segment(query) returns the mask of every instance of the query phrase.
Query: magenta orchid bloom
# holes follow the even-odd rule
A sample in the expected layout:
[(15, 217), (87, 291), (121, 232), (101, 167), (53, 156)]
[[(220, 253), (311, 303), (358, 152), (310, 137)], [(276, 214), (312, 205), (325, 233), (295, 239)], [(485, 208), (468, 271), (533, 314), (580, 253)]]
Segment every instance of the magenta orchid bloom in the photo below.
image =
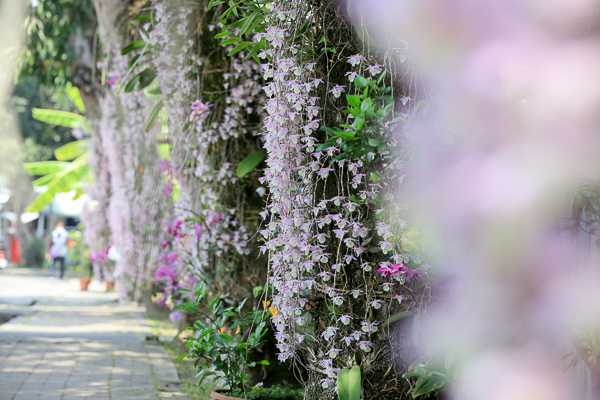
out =
[(377, 270), (377, 271), (381, 273), (383, 277), (388, 277), (386, 276), (393, 275), (395, 278), (395, 276), (398, 271), (393, 269), (389, 267), (382, 267)]
[(416, 279), (417, 280), (424, 275), (424, 271), (420, 269), (415, 269), (413, 270), (406, 268), (407, 275), (406, 276), (407, 282), (414, 276)]
[(386, 266), (379, 268), (377, 271), (381, 273), (384, 278), (390, 275), (394, 277), (401, 272), (406, 272), (406, 281), (409, 282), (411, 278), (415, 277), (416, 281), (423, 276), (425, 272), (418, 268), (413, 270), (407, 267), (402, 263), (396, 263), (398, 264), (393, 264), (388, 267)]

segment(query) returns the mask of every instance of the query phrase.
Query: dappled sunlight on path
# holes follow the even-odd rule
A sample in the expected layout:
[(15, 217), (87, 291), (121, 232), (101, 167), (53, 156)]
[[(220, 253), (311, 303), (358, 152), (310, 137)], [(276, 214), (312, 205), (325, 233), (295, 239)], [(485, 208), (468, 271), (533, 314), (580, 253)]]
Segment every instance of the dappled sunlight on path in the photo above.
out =
[(51, 399), (187, 399), (179, 390), (179, 378), (173, 365), (161, 345), (148, 344), (144, 341), (150, 330), (143, 318), (144, 308), (133, 304), (123, 306), (118, 304), (115, 293), (106, 291), (103, 285), (95, 281), (88, 292), (81, 292), (77, 279), (53, 280), (35, 271), (17, 270), (0, 273), (0, 314), (18, 314), (15, 318), (0, 326), (0, 400)]

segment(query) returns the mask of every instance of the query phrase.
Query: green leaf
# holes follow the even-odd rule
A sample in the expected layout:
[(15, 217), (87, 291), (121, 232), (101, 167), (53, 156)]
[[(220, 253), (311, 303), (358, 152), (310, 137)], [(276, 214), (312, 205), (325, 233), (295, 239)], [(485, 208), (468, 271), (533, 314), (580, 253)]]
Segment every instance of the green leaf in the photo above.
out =
[(140, 57), (142, 55), (140, 54), (135, 54), (131, 59), (128, 65), (128, 70), (132, 69), (132, 68)]
[(44, 186), (46, 185), (53, 180), (57, 173), (58, 172), (54, 172), (46, 175), (42, 177), (37, 179), (32, 182), (33, 186)]
[(156, 73), (153, 69), (147, 68), (146, 69), (139, 73), (139, 84), (137, 89), (138, 91), (143, 89), (148, 86), (153, 82), (156, 77)]
[(423, 376), (416, 381), (415, 387), (412, 394), (413, 398), (432, 392), (444, 386), (448, 379), (446, 376), (436, 371), (435, 371), (429, 376)]
[(134, 89), (135, 85), (138, 81), (140, 78), (140, 74), (137, 74), (127, 83), (124, 89), (125, 93), (129, 93), (130, 92)]
[(233, 33), (226, 31), (228, 32), (223, 32), (214, 36), (214, 39), (219, 39), (230, 35)]
[(249, 28), (248, 32), (249, 34), (253, 33), (257, 33), (255, 30), (257, 25), (264, 20), (264, 17), (261, 15), (259, 15), (257, 19), (254, 21), (253, 25)]
[(361, 111), (365, 112), (370, 109), (373, 103), (372, 99), (371, 98), (367, 98), (360, 104)]
[(236, 347), (235, 347), (234, 351), (238, 351), (245, 350), (247, 347), (247, 343), (241, 343), (241, 344)]
[(355, 107), (359, 107), (361, 102), (360, 96), (358, 95), (346, 95), (346, 98), (349, 104)]
[(253, 44), (252, 42), (244, 42), (240, 44), (239, 44), (228, 53), (228, 56), (231, 56), (236, 53)]
[(148, 16), (143, 15), (136, 18), (137, 21), (144, 22), (151, 22), (151, 18)]
[(248, 299), (249, 298), (245, 298), (239, 305), (235, 310), (237, 313), (241, 312), (242, 309)]
[(125, 55), (133, 51), (143, 47), (146, 45), (146, 42), (142, 40), (138, 40), (131, 43), (124, 47), (121, 51), (121, 55)]
[(361, 371), (359, 366), (353, 366), (349, 373), (349, 400), (360, 400), (361, 386)]
[(261, 286), (257, 286), (253, 288), (253, 293), (254, 297), (258, 297), (262, 292), (263, 291), (263, 287)]
[(145, 127), (145, 131), (147, 132), (151, 130), (154, 126), (161, 110), (162, 110), (163, 105), (163, 101), (159, 101), (154, 107), (150, 114), (147, 121), (146, 122)]
[(261, 150), (253, 153), (244, 158), (240, 163), (237, 168), (236, 173), (238, 178), (242, 178), (250, 172), (264, 160), (267, 156), (266, 152)]
[(220, 44), (224, 46), (228, 46), (227, 45), (239, 42), (241, 39), (238, 37), (234, 37), (227, 39), (221, 42)]
[(178, 357), (172, 360), (172, 362), (179, 362), (184, 359), (187, 355), (188, 354), (184, 354), (184, 355)]
[(88, 147), (88, 140), (81, 140), (68, 143), (54, 150), (54, 153), (57, 160), (62, 161), (69, 161), (81, 156), (87, 151)]
[(68, 85), (64, 90), (68, 97), (72, 99), (75, 105), (79, 111), (83, 114), (86, 112), (85, 106), (82, 99), (78, 88), (72, 85)]
[(383, 142), (380, 140), (375, 138), (371, 138), (368, 140), (368, 144), (373, 147), (377, 147), (381, 145)]
[(26, 209), (27, 212), (39, 212), (47, 205), (51, 203), (57, 193), (66, 192), (79, 189), (89, 179), (89, 166), (85, 154), (69, 164), (69, 166), (58, 172), (48, 184), (48, 189), (44, 192), (39, 194)]
[(349, 383), (350, 379), (349, 377), (350, 373), (349, 369), (344, 368), (338, 371), (337, 377), (338, 395), (338, 400), (350, 400), (350, 387)]
[(211, 0), (208, 5), (208, 10), (209, 10), (213, 7), (218, 5), (226, 3), (229, 0)]
[(84, 116), (74, 113), (56, 110), (33, 108), (32, 113), (33, 118), (43, 122), (49, 123), (55, 125), (71, 128), (87, 128), (86, 118)]
[(382, 81), (386, 75), (387, 71), (387, 70), (384, 69), (383, 71), (377, 80), (377, 85), (381, 84)]
[(359, 87), (363, 88), (367, 86), (369, 81), (365, 78), (361, 76), (356, 76), (354, 83)]
[(409, 311), (404, 311), (392, 315), (385, 321), (385, 325), (387, 325), (394, 322), (409, 316), (413, 314), (413, 312)]
[(257, 14), (255, 13), (254, 13), (248, 17), (242, 19), (243, 21), (242, 27), (241, 27), (239, 35), (240, 37), (245, 34), (248, 29), (249, 29), (253, 22), (253, 21)]
[(357, 350), (354, 354), (354, 357), (356, 365), (361, 366), (362, 364), (363, 357), (362, 352), (358, 351)]
[(32, 175), (44, 175), (61, 172), (67, 168), (71, 165), (71, 163), (62, 161), (43, 161), (39, 162), (24, 163), (23, 165), (26, 172)]
[(316, 148), (315, 152), (320, 152), (328, 148), (336, 145), (336, 142), (334, 141), (329, 141), (322, 144)]
[(264, 365), (270, 365), (270, 364), (267, 360), (263, 360), (258, 362), (257, 363), (257, 364)]
[(219, 296), (214, 296), (211, 300), (210, 298), (207, 308), (209, 309), (214, 308), (215, 305), (219, 299)]

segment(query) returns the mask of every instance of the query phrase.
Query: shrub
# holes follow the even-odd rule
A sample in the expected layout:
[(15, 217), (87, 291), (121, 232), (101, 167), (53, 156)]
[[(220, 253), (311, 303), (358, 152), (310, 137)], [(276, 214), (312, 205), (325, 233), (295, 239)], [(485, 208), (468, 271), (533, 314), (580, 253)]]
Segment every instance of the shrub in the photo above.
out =
[(22, 252), (24, 265), (28, 267), (42, 268), (45, 264), (45, 256), (47, 243), (45, 239), (41, 237), (32, 236), (25, 239), (23, 242)]

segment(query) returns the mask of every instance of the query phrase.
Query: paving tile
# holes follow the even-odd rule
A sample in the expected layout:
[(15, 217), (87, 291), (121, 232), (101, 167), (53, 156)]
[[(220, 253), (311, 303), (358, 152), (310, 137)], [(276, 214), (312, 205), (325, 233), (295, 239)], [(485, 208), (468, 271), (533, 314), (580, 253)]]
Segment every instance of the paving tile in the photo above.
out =
[[(31, 277), (36, 292), (30, 295), (44, 300), (24, 311), (23, 305), (8, 306), (2, 302), (5, 297), (0, 297), (0, 311), (5, 312), (21, 312), (25, 314), (12, 319), (9, 323), (0, 325), (0, 400), (61, 399), (131, 400), (188, 399), (182, 393), (162, 393), (155, 382), (180, 382), (176, 370), (162, 346), (145, 345), (142, 340), (150, 332), (143, 318), (143, 309), (134, 305), (122, 307), (114, 302), (114, 294), (85, 292), (78, 291), (76, 281), (52, 282), (45, 278)], [(0, 287), (16, 287), (10, 275), (1, 275)]]

